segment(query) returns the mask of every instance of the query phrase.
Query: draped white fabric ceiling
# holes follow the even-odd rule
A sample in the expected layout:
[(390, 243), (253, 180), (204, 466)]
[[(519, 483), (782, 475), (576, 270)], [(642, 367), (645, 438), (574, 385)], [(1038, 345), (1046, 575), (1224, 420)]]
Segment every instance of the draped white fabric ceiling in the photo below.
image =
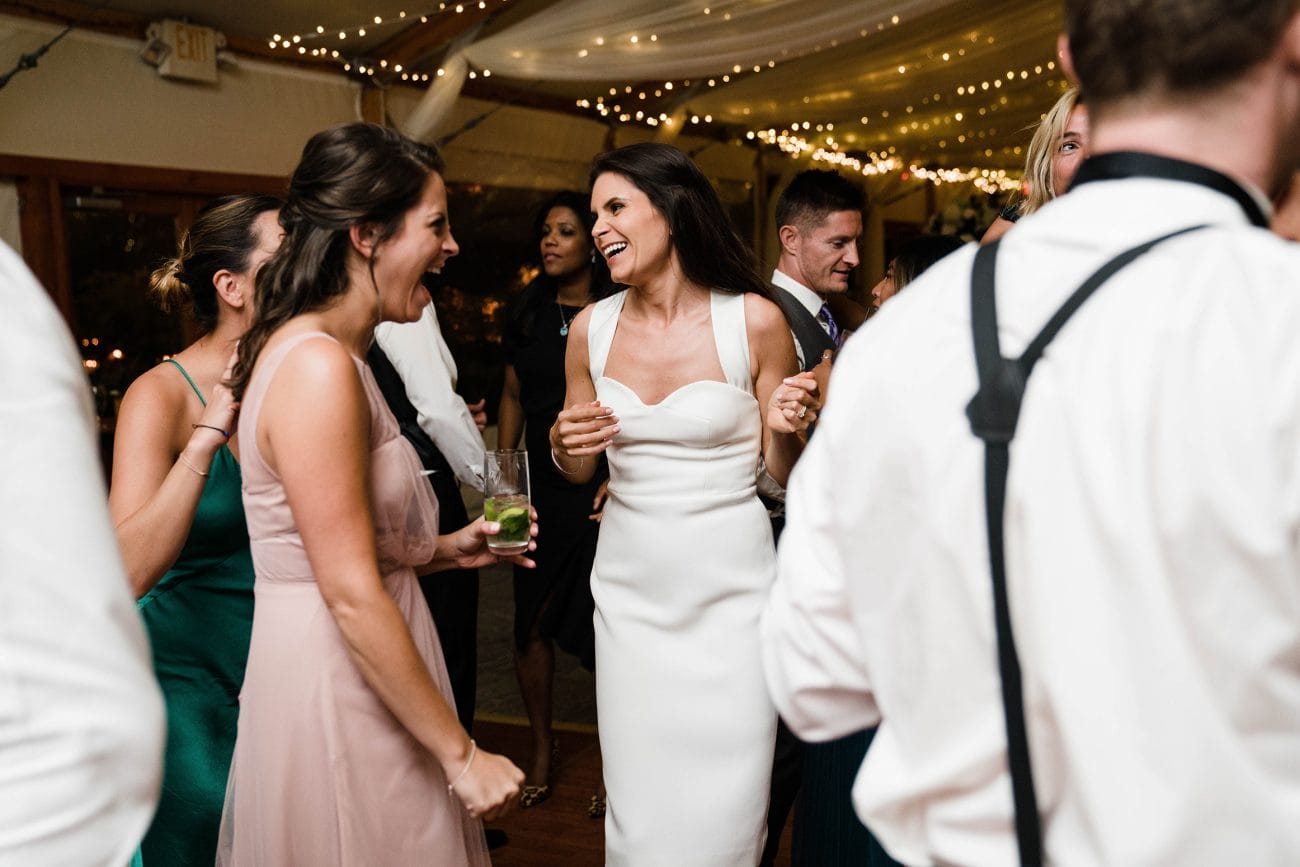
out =
[[(795, 131), (811, 146), (832, 146), (860, 157), (892, 152), (903, 165), (1016, 168), (1021, 165), (1028, 132), (1064, 86), (1054, 62), (1060, 0), (363, 0), (261, 0), (257, 3), (216, 4), (208, 0), (113, 0), (113, 7), (152, 17), (182, 16), (265, 44), (272, 34), (282, 34), (286, 57), (320, 46), (331, 50), (319, 62), (366, 72), (382, 85), (402, 85), (382, 53), (404, 43), (404, 71), (428, 74), (433, 84), (426, 103), (411, 117), (409, 131), (435, 136), (460, 91), (462, 70), (489, 99), (515, 91), (562, 101), (574, 110), (604, 122), (657, 127), (658, 136), (683, 131), (745, 141), (747, 133)], [(302, 45), (289, 41), (289, 34), (302, 34)]]
[[(1065, 86), (1054, 55), (1060, 17), (1055, 0), (712, 0), (561, 0), (462, 49), (471, 69), (510, 79), (519, 86), (569, 97), (606, 121), (700, 130), (721, 125), (733, 136), (770, 129), (777, 135), (799, 123), (799, 134), (812, 146), (825, 146), (828, 135), (840, 151), (884, 157), (889, 148), (904, 163), (957, 167), (1021, 165), (1028, 131)], [(457, 90), (456, 76), (445, 75), (431, 88), (430, 101), (446, 100), (445, 90)]]

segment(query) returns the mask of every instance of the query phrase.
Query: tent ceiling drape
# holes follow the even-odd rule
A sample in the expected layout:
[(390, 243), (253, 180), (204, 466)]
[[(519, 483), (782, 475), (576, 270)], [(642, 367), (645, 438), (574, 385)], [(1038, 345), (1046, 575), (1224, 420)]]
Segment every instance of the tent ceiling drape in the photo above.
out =
[(114, 7), (147, 16), (186, 15), (234, 36), (255, 37), (264, 49), (272, 34), (302, 34), (302, 43), (290, 43), (282, 55), (301, 60), (300, 47), (328, 49), (321, 62), (365, 68), (381, 84), (402, 84), (393, 68), (400, 59), (406, 72), (430, 75), (429, 94), (408, 122), (411, 133), (436, 136), (466, 77), (472, 94), (490, 74), (494, 93), (515, 92), (566, 103), (571, 109), (607, 123), (654, 126), (659, 135), (680, 130), (741, 140), (765, 131), (866, 158), (891, 154), (902, 166), (1018, 168), (1031, 127), (1065, 86), (1054, 57), (1060, 5), (1054, 0), (465, 0), (461, 2), (394, 0), (265, 0), (256, 4), (213, 4), (207, 0), (115, 0)]

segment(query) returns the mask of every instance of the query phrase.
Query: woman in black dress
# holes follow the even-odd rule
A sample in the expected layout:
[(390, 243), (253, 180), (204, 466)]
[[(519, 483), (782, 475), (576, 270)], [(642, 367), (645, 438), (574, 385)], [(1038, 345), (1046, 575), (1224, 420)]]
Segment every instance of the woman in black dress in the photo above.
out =
[[(548, 798), (553, 771), (552, 694), (555, 645), (579, 658), (584, 667), (594, 670), (593, 605), (589, 582), (599, 526), (592, 513), (598, 512), (607, 473), (603, 466), (587, 485), (572, 485), (546, 457), (550, 452), (548, 432), (562, 406), (565, 393), (565, 355), (569, 325), (583, 306), (604, 296), (611, 288), (604, 258), (596, 254), (590, 232), (592, 225), (588, 197), (568, 190), (554, 195), (542, 208), (534, 225), (540, 245), (541, 271), (508, 309), (505, 331), (506, 368), (499, 417), (499, 448), (517, 448), (522, 437), (530, 457), (532, 501), (546, 523), (545, 539), (539, 540), (535, 569), (515, 571), (515, 661), (518, 680), (533, 736), (533, 752), (520, 802), (527, 808)], [(598, 795), (591, 804), (593, 815), (604, 810)]]

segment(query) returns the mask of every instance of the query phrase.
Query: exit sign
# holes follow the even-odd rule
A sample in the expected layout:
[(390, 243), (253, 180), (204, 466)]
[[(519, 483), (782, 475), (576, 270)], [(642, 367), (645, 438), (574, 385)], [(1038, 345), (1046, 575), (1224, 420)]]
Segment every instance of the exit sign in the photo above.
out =
[(161, 40), (169, 49), (158, 67), (159, 74), (168, 78), (216, 83), (218, 79), (217, 66), (218, 34), (212, 29), (172, 20), (163, 20), (161, 24)]

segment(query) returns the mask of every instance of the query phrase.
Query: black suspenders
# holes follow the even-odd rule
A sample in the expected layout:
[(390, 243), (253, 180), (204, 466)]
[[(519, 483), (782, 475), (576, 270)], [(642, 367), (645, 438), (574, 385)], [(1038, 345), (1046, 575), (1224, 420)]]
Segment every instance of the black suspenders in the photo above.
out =
[(1012, 631), (1006, 584), (1003, 523), (1009, 458), (1009, 445), (1014, 436), (1027, 379), (1049, 343), (1084, 302), (1114, 274), (1163, 241), (1205, 227), (1195, 226), (1177, 230), (1125, 251), (1111, 259), (1076, 289), (1017, 359), (1001, 356), (994, 291), (994, 279), (998, 242), (981, 248), (975, 258), (972, 277), (972, 324), (979, 388), (966, 411), (973, 433), (985, 443), (985, 500), (988, 546), (993, 588), (998, 660), (1014, 802), (1016, 833), (1020, 862), (1025, 867), (1043, 864), (1041, 825), (1032, 776), (1025, 719), (1020, 666)]

